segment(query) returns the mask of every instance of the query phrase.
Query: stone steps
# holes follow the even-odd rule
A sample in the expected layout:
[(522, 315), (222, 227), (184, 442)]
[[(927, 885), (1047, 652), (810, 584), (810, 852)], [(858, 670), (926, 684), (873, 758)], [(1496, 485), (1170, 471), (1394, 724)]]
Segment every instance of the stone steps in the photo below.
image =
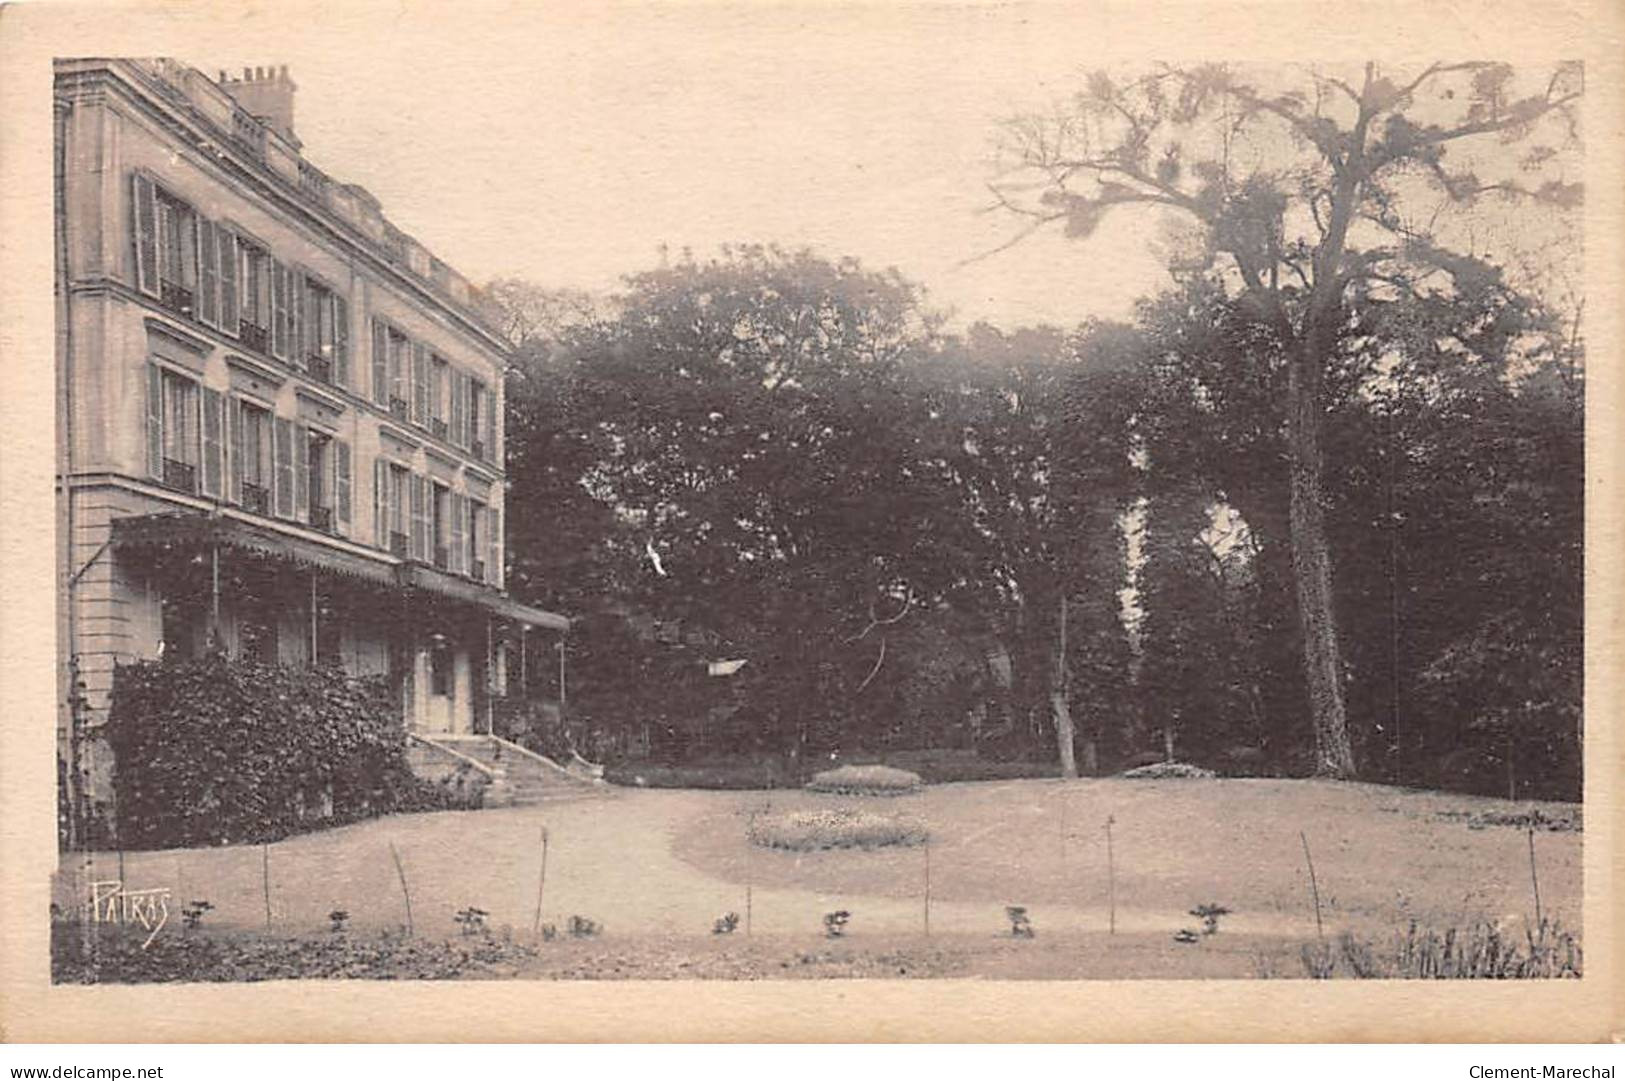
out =
[(429, 736), (435, 743), (477, 762), (492, 772), (492, 781), (486, 792), (486, 807), (526, 806), (561, 798), (576, 798), (602, 788), (602, 782), (582, 776), (488, 736)]

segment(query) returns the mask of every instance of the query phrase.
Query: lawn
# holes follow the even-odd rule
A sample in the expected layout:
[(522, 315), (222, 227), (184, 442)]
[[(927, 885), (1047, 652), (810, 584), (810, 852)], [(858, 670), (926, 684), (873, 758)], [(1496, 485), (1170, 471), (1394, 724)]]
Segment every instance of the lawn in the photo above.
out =
[[(520, 976), (765, 977), (836, 975), (1064, 977), (1301, 975), (1297, 947), (1316, 936), (1314, 909), (1299, 830), (1311, 844), (1328, 936), (1346, 928), (1373, 939), (1389, 937), (1412, 919), (1436, 927), (1485, 920), (1513, 925), (1533, 914), (1527, 837), (1515, 826), (1476, 826), (1483, 816), (1528, 811), (1529, 804), (1361, 785), (1279, 780), (1135, 781), (1006, 781), (944, 785), (882, 800), (809, 793), (608, 790), (603, 796), (511, 809), (396, 816), (256, 847), (125, 853), (65, 857), (54, 897), (67, 910), (91, 880), (122, 877), (131, 889), (169, 887), (176, 903), (167, 936), (181, 934), (178, 909), (192, 900), (210, 901), (201, 934), (265, 936), (269, 872), (270, 936), (326, 934), (331, 910), (344, 909), (348, 935), (376, 935), (405, 925), (408, 893), (417, 936), (458, 937), (457, 912), (472, 906), (485, 910), (492, 934), (532, 943), (544, 825), (549, 839), (543, 920), (562, 929), (571, 915), (589, 916), (605, 928), (598, 939), (542, 943), (533, 954), (502, 962), (501, 973)], [(744, 838), (751, 815), (770, 806), (775, 811), (856, 806), (921, 822), (932, 838), (926, 847), (793, 852), (752, 846)], [(1580, 833), (1542, 830), (1535, 837), (1543, 911), (1573, 929), (1580, 925)], [(1190, 946), (1173, 943), (1173, 932), (1201, 924), (1186, 911), (1205, 902), (1229, 908), (1218, 934)], [(1026, 905), (1038, 935), (1032, 942), (1009, 938), (1004, 906)], [(724, 912), (748, 912), (751, 935), (711, 936), (712, 923)], [(1111, 935), (1104, 825), (1112, 819), (1117, 934)], [(822, 939), (822, 915), (839, 907), (853, 913), (845, 939)], [(926, 854), (930, 860), (932, 938), (924, 938)], [(1543, 804), (1547, 816), (1574, 818), (1574, 806)]]
[[(1479, 826), (1479, 818), (1538, 809), (1548, 818), (1574, 820), (1579, 808), (1563, 804), (1534, 804), (1370, 785), (1282, 779), (1110, 780), (1034, 780), (932, 786), (913, 796), (868, 801), (801, 793), (725, 793), (675, 841), (678, 856), (711, 875), (742, 883), (747, 862), (738, 821), (770, 804), (774, 811), (861, 803), (921, 820), (930, 828), (932, 897), (953, 911), (972, 906), (990, 922), (1005, 904), (1027, 905), (1039, 929), (1059, 923), (1076, 930), (1100, 929), (1109, 921), (1106, 823), (1111, 818), (1118, 927), (1149, 930), (1198, 925), (1186, 912), (1201, 903), (1229, 907), (1220, 931), (1298, 935), (1315, 933), (1314, 904), (1300, 830), (1311, 848), (1326, 929), (1389, 930), (1414, 918), (1425, 924), (1515, 920), (1534, 914), (1526, 834), (1515, 826)], [(925, 859), (921, 850), (878, 850), (789, 854), (757, 850), (749, 855), (749, 874), (757, 885), (837, 896), (920, 898), (924, 889)], [(1581, 912), (1581, 836), (1579, 832), (1540, 830), (1535, 837), (1543, 913), (1577, 929)]]

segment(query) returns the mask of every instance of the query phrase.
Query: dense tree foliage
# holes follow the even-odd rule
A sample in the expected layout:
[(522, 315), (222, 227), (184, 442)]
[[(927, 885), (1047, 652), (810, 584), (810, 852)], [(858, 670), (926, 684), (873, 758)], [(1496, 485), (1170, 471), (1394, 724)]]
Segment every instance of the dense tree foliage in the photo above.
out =
[[(1379, 779), (1524, 795), (1577, 793), (1582, 710), (1583, 343), (1577, 301), (1554, 302), (1489, 258), (1452, 252), (1443, 233), (1420, 231), (1397, 209), (1431, 183), (1456, 207), (1484, 190), (1571, 207), (1578, 192), (1549, 174), (1563, 154), (1539, 143), (1578, 92), (1578, 72), (1565, 68), (1527, 95), (1502, 67), (1447, 64), (1394, 80), (1369, 67), (1361, 82), (1311, 72), (1307, 91), (1265, 90), (1216, 69), (1091, 82), (1070, 128), (1018, 127), (1027, 166), (1044, 172), (1048, 193), (1033, 214), (1084, 235), (1108, 208), (1141, 203), (1178, 209), (1203, 226), (1164, 293), (1143, 301), (1131, 323), (949, 333), (912, 282), (847, 261), (752, 246), (631, 276), (621, 296), (595, 303), (510, 282), (493, 292), (518, 347), (508, 386), (512, 588), (571, 615), (572, 717), (611, 753), (768, 755), (801, 772), (814, 755), (886, 747), (971, 747), (993, 756), (1041, 756), (1086, 773), (1154, 753), (1242, 772), (1364, 774)], [(1478, 135), (1532, 147), (1513, 180), (1446, 165), (1445, 148)], [(707, 677), (707, 661), (745, 660), (730, 679)]]
[[(1465, 206), (1487, 192), (1571, 206), (1579, 201), (1579, 187), (1566, 181), (1557, 142), (1577, 143), (1572, 107), (1583, 91), (1579, 65), (1565, 65), (1525, 86), (1506, 64), (1455, 63), (1392, 74), (1367, 63), (1362, 74), (1306, 70), (1300, 78), (1263, 80), (1223, 66), (1160, 69), (1125, 80), (1097, 72), (1070, 103), (1055, 113), (1022, 118), (1009, 125), (1016, 177), (994, 189), (1005, 206), (1029, 219), (1033, 228), (1060, 222), (1071, 237), (1088, 238), (1106, 214), (1125, 207), (1158, 209), (1195, 228), (1185, 266), (1208, 269), (1254, 316), (1273, 343), (1263, 358), (1283, 368), (1288, 535), (1318, 773), (1347, 777), (1357, 770), (1346, 721), (1342, 651), (1334, 602), (1334, 567), (1327, 523), (1323, 427), (1334, 355), (1359, 293), (1377, 285), (1411, 296), (1439, 274), (1448, 282), (1464, 268), (1423, 206), (1435, 195)], [(1526, 142), (1529, 150), (1476, 161), (1455, 151), (1493, 140)], [(1021, 196), (1037, 187), (1036, 202)]]

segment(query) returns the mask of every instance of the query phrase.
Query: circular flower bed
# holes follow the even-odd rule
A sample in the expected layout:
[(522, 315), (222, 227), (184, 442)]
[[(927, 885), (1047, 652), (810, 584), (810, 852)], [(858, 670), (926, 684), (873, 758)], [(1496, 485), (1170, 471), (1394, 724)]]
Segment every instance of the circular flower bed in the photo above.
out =
[(850, 795), (899, 795), (917, 791), (924, 783), (919, 775), (909, 771), (881, 765), (848, 765), (815, 774), (806, 786), (810, 791)]
[(896, 816), (842, 808), (829, 810), (786, 812), (755, 817), (748, 829), (750, 842), (760, 846), (802, 852), (840, 848), (871, 848), (921, 845), (928, 837), (923, 825)]
[(1217, 777), (1215, 771), (1184, 763), (1172, 762), (1159, 762), (1125, 771), (1119, 776), (1134, 779), (1204, 779)]

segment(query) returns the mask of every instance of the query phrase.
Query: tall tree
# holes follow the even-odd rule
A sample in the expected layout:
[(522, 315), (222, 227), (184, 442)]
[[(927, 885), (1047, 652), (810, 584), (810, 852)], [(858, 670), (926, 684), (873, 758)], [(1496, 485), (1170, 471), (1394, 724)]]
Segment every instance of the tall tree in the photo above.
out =
[[(1124, 82), (1100, 72), (1060, 115), (1019, 118), (1008, 127), (1022, 179), (994, 187), (1001, 204), (1029, 218), (1032, 230), (1059, 221), (1070, 236), (1089, 237), (1106, 213), (1122, 206), (1177, 212), (1199, 228), (1201, 261), (1221, 258), (1239, 296), (1273, 328), (1286, 357), (1289, 536), (1319, 774), (1349, 778), (1357, 772), (1347, 725), (1323, 482), (1322, 428), (1327, 367), (1346, 317), (1349, 288), (1379, 281), (1400, 292), (1419, 292), (1428, 278), (1457, 269), (1446, 247), (1450, 238), (1421, 204), (1432, 193), (1463, 207), (1487, 193), (1573, 205), (1580, 189), (1562, 178), (1567, 158), (1544, 138), (1578, 141), (1572, 109), (1582, 93), (1582, 69), (1565, 63), (1522, 89), (1511, 67), (1492, 63), (1438, 63), (1395, 77), (1371, 64), (1361, 74), (1309, 71), (1279, 87), (1224, 67), (1166, 68)], [(1530, 143), (1529, 154), (1471, 155), (1474, 143)], [(1022, 200), (1035, 176), (1042, 193), (1035, 203)], [(1467, 148), (1467, 167), (1452, 169), (1459, 147)]]
[[(607, 525), (606, 568), (610, 590), (624, 606), (708, 628), (745, 652), (755, 705), (801, 747), (816, 737), (833, 739), (868, 709), (868, 691), (885, 667), (890, 629), (944, 591), (952, 576), (954, 531), (916, 451), (918, 435), (900, 373), (921, 354), (935, 324), (916, 287), (894, 273), (870, 273), (855, 262), (763, 247), (740, 247), (707, 262), (687, 260), (630, 278), (611, 315), (563, 336), (549, 361), (558, 383), (515, 398), (523, 432), (535, 431), (536, 458), (524, 461), (526, 471), (564, 470), (557, 484), (536, 487), (537, 496), (566, 489), (589, 505), (581, 520)], [(541, 549), (587, 543), (539, 501), (532, 509)]]

